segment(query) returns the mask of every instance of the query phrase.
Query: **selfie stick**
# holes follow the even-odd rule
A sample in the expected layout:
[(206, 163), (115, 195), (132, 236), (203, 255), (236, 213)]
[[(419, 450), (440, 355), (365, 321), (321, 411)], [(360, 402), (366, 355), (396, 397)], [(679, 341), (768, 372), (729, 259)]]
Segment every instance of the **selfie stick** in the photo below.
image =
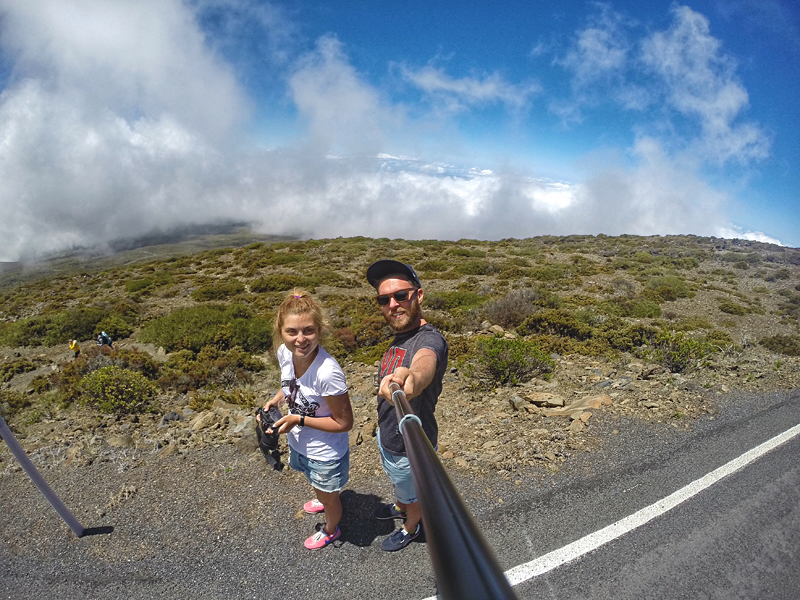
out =
[(445, 600), (516, 600), (516, 596), (477, 524), (444, 468), (422, 427), (420, 418), (415, 415), (404, 393), (398, 384), (393, 383), (389, 386), (398, 422), (398, 427), (404, 439), (414, 482), (418, 495), (429, 553), (436, 577), (439, 596)]
[(85, 530), (75, 517), (67, 508), (50, 487), (44, 479), (20, 445), (2, 417), (0, 415), (0, 437), (7, 445), (19, 463), (42, 494), (78, 538), (83, 537)]

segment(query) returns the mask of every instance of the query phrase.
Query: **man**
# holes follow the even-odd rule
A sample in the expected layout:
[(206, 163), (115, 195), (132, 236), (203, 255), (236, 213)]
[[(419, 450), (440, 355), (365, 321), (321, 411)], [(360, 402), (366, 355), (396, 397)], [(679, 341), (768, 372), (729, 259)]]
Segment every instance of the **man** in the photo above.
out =
[(438, 427), (434, 414), (436, 404), (442, 389), (442, 381), (447, 366), (448, 346), (442, 334), (422, 318), (421, 305), (424, 295), (420, 281), (412, 267), (394, 260), (382, 260), (374, 263), (367, 269), (367, 280), (378, 292), (377, 300), (386, 321), (395, 333), (395, 338), (381, 360), (379, 376), (380, 385), (378, 403), (378, 442), (383, 468), (394, 485), (396, 503), (379, 506), (374, 515), (377, 519), (404, 519), (404, 524), (381, 543), (384, 551), (396, 551), (405, 547), (419, 535), (421, 530), (421, 514), (402, 435), (398, 429), (398, 424), (389, 386), (395, 382), (404, 392), (414, 413), (420, 418), (423, 429), (433, 446), (437, 447)]

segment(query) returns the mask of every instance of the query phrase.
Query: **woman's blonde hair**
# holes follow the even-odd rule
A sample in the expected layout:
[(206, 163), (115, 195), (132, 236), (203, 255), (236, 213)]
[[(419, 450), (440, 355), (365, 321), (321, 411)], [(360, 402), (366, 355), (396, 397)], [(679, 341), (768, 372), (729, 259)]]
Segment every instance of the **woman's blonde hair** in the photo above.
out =
[(304, 290), (294, 289), (286, 298), (278, 308), (273, 325), (273, 348), (277, 353), (277, 350), (283, 342), (281, 333), (284, 322), (287, 315), (291, 315), (310, 314), (319, 332), (320, 340), (327, 333), (328, 325), (322, 307), (311, 297), (310, 293)]

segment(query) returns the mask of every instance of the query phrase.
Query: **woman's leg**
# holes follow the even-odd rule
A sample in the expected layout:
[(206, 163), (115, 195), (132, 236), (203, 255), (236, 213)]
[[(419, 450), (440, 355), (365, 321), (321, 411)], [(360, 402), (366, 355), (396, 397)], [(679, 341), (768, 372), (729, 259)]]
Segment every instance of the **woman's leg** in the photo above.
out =
[(318, 499), (323, 505), (325, 509), (326, 521), (324, 529), (326, 533), (333, 534), (341, 519), (342, 513), (342, 507), (339, 495), (339, 491), (333, 492), (325, 492), (318, 489), (314, 488)]

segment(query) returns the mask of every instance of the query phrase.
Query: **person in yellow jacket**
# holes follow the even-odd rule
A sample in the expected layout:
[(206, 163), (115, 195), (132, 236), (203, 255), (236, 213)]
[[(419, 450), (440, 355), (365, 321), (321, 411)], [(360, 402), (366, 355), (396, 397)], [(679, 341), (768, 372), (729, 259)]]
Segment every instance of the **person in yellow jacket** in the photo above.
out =
[(78, 357), (80, 353), (80, 346), (77, 340), (74, 339), (69, 342), (69, 346), (70, 348), (74, 353), (74, 358)]

